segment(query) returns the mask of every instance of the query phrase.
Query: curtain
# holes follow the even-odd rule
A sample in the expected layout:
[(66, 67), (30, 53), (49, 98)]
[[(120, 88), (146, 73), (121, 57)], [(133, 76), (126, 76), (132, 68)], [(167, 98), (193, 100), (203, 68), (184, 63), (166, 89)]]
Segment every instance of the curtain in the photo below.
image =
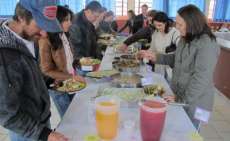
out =
[(85, 0), (59, 0), (59, 4), (62, 5), (68, 5), (71, 10), (75, 13), (76, 13), (82, 10), (83, 8), (84, 10), (85, 4)]
[(230, 0), (228, 0), (227, 9), (225, 15), (225, 22), (230, 22)]
[(219, 22), (228, 21), (230, 20), (230, 0), (216, 0), (214, 10), (214, 18), (212, 18), (216, 21), (221, 21)]
[(205, 11), (206, 1), (204, 0), (153, 0), (153, 9), (163, 11), (168, 14), (169, 17), (175, 17), (177, 13), (177, 10), (182, 7), (188, 4), (193, 4), (200, 8), (200, 10), (204, 12)]
[(167, 0), (153, 0), (152, 3), (152, 8), (155, 10), (163, 11), (167, 13), (168, 5), (167, 4)]
[(5, 17), (14, 15), (14, 11), (17, 3), (17, 0), (0, 0), (0, 15), (1, 17)]
[(115, 5), (116, 1), (114, 0), (59, 0), (59, 4), (62, 5), (68, 5), (71, 10), (75, 13), (80, 11), (85, 8), (85, 4), (86, 5), (92, 1), (96, 1), (100, 2), (100, 4), (108, 10), (116, 11), (115, 10)]
[(171, 17), (175, 17), (177, 13), (177, 10), (186, 5), (191, 4), (196, 5), (201, 11), (205, 12), (205, 8), (206, 4), (205, 0), (169, 0), (168, 3), (168, 16)]

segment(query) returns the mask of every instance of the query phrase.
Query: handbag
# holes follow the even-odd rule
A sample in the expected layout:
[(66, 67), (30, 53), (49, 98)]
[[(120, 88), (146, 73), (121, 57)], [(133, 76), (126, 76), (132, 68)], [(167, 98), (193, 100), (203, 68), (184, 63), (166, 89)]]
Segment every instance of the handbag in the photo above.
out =
[[(176, 49), (176, 43), (173, 42), (173, 38), (176, 31), (172, 34), (174, 35), (172, 36), (170, 45), (166, 47), (165, 52), (166, 53), (170, 53), (175, 51)], [(177, 40), (179, 37), (179, 36), (175, 39), (176, 42)]]

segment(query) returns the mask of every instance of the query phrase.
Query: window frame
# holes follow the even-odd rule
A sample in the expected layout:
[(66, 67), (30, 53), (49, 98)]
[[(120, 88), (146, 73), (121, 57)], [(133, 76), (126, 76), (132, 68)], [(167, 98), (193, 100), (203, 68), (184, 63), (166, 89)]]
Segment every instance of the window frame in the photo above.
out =
[[(116, 0), (115, 7), (115, 15), (118, 16), (126, 16), (127, 15), (128, 7), (128, 0)], [(121, 6), (118, 7), (118, 3), (121, 3)], [(118, 11), (119, 7), (121, 11), (118, 12)]]
[(134, 2), (135, 7), (133, 8), (135, 8), (135, 12), (136, 14), (140, 14), (141, 12), (141, 6), (144, 4), (148, 5), (148, 9), (152, 9), (152, 4), (153, 0), (134, 0), (135, 4)]

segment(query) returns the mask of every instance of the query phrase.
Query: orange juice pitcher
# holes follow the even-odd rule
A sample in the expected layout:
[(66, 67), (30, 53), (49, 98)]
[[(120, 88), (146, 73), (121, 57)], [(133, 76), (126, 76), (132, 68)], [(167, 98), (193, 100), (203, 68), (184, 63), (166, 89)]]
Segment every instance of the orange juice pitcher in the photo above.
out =
[(110, 141), (116, 138), (119, 126), (119, 102), (109, 97), (100, 97), (95, 100), (96, 105), (96, 126), (99, 137), (103, 140)]

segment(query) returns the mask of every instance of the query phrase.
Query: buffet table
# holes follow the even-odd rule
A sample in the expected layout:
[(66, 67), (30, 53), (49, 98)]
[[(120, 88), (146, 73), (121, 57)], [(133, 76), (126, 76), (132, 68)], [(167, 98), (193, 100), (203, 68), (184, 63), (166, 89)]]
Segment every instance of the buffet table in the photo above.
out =
[[(92, 111), (92, 102), (91, 98), (96, 96), (98, 88), (102, 86), (105, 87), (110, 84), (109, 82), (92, 79), (87, 78), (87, 87), (81, 91), (76, 94), (65, 115), (56, 130), (60, 132), (69, 137), (71, 141), (84, 141), (84, 137), (88, 135), (96, 135), (96, 130), (95, 126), (94, 115)], [(180, 140), (185, 141), (196, 141), (193, 139), (191, 139), (191, 135), (197, 132), (195, 128), (182, 107), (178, 106), (168, 106), (168, 108), (166, 116), (166, 120), (163, 132), (161, 137), (161, 141), (176, 141)], [(141, 141), (140, 133), (139, 128), (139, 109), (137, 104), (137, 106), (127, 108), (121, 107), (120, 111), (121, 115), (120, 122), (120, 127), (119, 132), (117, 138), (113, 141), (128, 141), (126, 140), (135, 141)], [(166, 94), (172, 94), (172, 91), (163, 76), (153, 73), (144, 68), (140, 72), (144, 77), (148, 78), (152, 78), (152, 83), (160, 84), (163, 85), (166, 91)], [(112, 69), (112, 61), (115, 55), (113, 49), (113, 48), (108, 47), (105, 53), (105, 55), (102, 61), (100, 69), (103, 70), (107, 70)], [(124, 128), (124, 123), (125, 117), (134, 122), (134, 130), (129, 131)]]
[(226, 40), (230, 40), (230, 32), (214, 32), (215, 35), (219, 38), (225, 39)]

